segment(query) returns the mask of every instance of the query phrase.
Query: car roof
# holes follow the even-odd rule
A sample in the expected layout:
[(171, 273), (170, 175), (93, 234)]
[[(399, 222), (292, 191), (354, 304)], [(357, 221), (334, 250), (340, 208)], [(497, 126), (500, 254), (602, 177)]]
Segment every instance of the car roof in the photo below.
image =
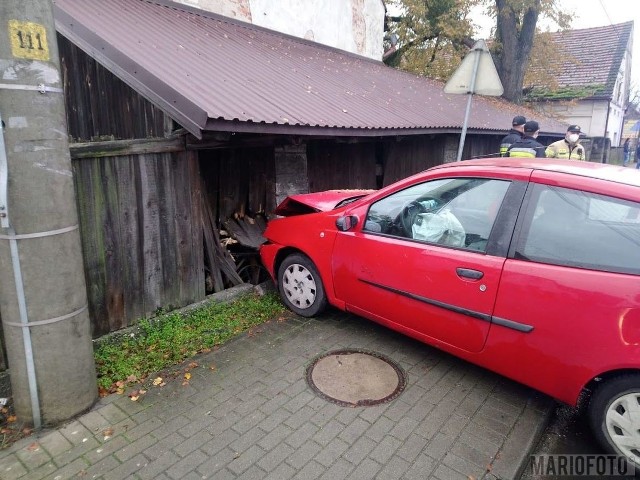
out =
[(457, 170), (476, 167), (519, 168), (563, 173), (610, 181), (640, 187), (640, 170), (622, 166), (583, 161), (537, 158), (539, 159), (520, 159), (499, 157), (494, 158), (466, 160), (459, 162), (448, 163), (434, 167), (432, 169), (453, 168)]

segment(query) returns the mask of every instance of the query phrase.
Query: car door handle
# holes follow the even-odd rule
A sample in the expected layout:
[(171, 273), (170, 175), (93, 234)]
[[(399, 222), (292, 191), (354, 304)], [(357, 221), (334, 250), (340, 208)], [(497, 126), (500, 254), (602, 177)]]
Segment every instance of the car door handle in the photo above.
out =
[(471, 269), (458, 267), (456, 271), (459, 277), (467, 278), (477, 280), (481, 279), (483, 277), (484, 273), (480, 271)]

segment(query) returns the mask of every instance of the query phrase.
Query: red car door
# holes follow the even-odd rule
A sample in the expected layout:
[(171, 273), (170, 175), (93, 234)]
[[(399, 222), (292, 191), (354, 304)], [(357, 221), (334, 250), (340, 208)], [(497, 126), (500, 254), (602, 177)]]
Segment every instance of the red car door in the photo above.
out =
[[(423, 183), (393, 194), (351, 213), (365, 221), (354, 230), (340, 233), (336, 238), (333, 270), (336, 295), (345, 302), (348, 310), (384, 324), (428, 343), (444, 344), (470, 352), (482, 351), (491, 323), (491, 318), (505, 257), (487, 253), (490, 234), (496, 221), (496, 214), (510, 185), (508, 181), (466, 178)], [(447, 224), (454, 233), (439, 237), (423, 225), (416, 226), (421, 220)], [(406, 212), (417, 202), (427, 205), (415, 215)], [(428, 206), (435, 207), (433, 212), (426, 211)], [(435, 218), (444, 215), (446, 220)]]
[[(626, 192), (630, 198), (637, 198), (637, 187), (616, 185), (612, 189), (609, 182), (556, 174), (547, 179), (544, 173), (538, 173), (540, 183), (531, 183), (522, 216), (504, 269), (494, 312), (494, 323), (487, 344), (485, 366), (541, 390), (567, 403), (574, 403), (585, 383), (604, 372), (637, 368), (639, 361), (640, 329), (639, 288), (638, 275), (640, 271), (640, 202), (620, 199)], [(520, 331), (498, 324), (506, 320), (512, 325), (530, 326), (528, 331)]]

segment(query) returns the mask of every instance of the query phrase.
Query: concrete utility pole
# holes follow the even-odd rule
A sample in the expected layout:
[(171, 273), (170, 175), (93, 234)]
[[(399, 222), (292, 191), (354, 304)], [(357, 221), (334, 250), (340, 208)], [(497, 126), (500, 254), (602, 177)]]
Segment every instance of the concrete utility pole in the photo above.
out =
[(0, 309), (6, 343), (15, 411), (20, 419), (38, 428), (44, 424), (54, 424), (72, 417), (90, 407), (97, 398), (97, 389), (73, 180), (69, 153), (60, 64), (50, 0), (0, 0), (0, 116), (3, 128), (0, 132)]

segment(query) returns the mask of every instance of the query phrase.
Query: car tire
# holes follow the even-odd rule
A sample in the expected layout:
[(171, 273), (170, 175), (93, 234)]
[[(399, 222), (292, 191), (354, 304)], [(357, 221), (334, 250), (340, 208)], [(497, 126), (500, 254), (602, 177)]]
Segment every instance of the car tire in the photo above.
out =
[(589, 403), (588, 412), (592, 430), (596, 438), (605, 449), (614, 453), (631, 459), (636, 465), (640, 465), (640, 443), (637, 439), (640, 428), (640, 374), (626, 374), (610, 379), (596, 389)]
[(287, 307), (298, 315), (305, 317), (312, 317), (322, 312), (327, 307), (327, 300), (321, 278), (316, 267), (307, 256), (300, 254), (293, 254), (286, 257), (278, 269), (278, 287), (281, 298)]

